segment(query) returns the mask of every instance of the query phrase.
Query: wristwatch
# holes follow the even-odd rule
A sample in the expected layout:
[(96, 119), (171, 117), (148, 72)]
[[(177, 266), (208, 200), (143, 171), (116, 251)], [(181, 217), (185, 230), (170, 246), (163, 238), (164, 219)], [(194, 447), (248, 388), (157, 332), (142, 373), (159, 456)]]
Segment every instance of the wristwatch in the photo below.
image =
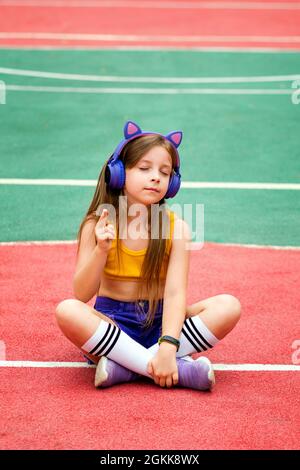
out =
[(173, 337), (172, 336), (164, 335), (159, 338), (158, 343), (160, 346), (161, 342), (165, 341), (170, 343), (176, 345), (178, 352), (180, 345), (180, 341)]

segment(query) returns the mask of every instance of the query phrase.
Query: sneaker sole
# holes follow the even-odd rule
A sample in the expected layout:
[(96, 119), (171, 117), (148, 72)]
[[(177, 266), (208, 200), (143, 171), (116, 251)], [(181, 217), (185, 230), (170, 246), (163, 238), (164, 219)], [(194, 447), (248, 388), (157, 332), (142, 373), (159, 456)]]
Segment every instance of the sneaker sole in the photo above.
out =
[(208, 376), (209, 381), (210, 379), (211, 384), (210, 391), (215, 385), (215, 376), (212, 364), (208, 358), (203, 356), (202, 356), (195, 360), (198, 362), (200, 361), (206, 363), (209, 367)]
[(106, 381), (108, 377), (108, 374), (106, 368), (107, 362), (107, 358), (104, 356), (102, 356), (99, 361), (96, 368), (94, 384), (95, 384), (95, 387), (99, 387), (102, 383)]

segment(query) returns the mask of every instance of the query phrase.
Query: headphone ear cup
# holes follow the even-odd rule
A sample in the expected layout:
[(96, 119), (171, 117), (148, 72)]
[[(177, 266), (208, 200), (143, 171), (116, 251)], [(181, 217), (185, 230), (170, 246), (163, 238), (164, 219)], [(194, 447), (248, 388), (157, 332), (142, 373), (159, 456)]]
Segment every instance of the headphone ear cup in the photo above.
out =
[(105, 172), (105, 181), (108, 185), (110, 189), (122, 189), (125, 183), (125, 169), (122, 161), (120, 160), (116, 160), (113, 164), (109, 163), (107, 165)]
[(164, 198), (166, 199), (168, 198), (172, 198), (176, 195), (179, 190), (181, 183), (181, 176), (177, 174), (173, 174), (171, 178), (169, 184), (167, 192)]

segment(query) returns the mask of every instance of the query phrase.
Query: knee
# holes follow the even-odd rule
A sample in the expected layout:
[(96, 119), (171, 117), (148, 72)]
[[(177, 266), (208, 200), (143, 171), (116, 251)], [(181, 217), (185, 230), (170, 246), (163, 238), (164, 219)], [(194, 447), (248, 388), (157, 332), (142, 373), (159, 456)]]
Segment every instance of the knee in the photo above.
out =
[(73, 319), (76, 314), (76, 312), (78, 309), (80, 301), (79, 301), (75, 299), (67, 299), (62, 301), (56, 306), (55, 313), (56, 320), (59, 325), (59, 326), (63, 326), (67, 324)]
[(221, 313), (224, 317), (225, 321), (234, 325), (238, 322), (241, 316), (241, 304), (239, 300), (235, 297), (233, 295), (227, 294), (222, 294), (217, 297), (219, 297), (218, 301), (220, 308)]

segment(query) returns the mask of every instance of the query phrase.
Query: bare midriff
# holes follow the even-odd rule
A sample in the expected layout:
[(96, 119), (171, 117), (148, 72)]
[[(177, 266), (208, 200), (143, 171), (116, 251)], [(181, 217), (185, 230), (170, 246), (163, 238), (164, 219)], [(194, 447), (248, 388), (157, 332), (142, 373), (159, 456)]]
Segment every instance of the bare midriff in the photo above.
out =
[[(115, 279), (108, 278), (104, 273), (101, 279), (100, 287), (97, 295), (102, 296), (109, 297), (116, 300), (132, 302), (138, 300), (138, 289), (140, 281), (129, 280), (125, 280), (119, 281)], [(133, 240), (127, 239), (122, 241), (123, 245), (131, 250), (146, 250), (148, 245), (148, 240), (143, 239), (139, 240)], [(161, 299), (164, 297), (165, 281), (166, 280), (162, 280), (160, 284), (159, 297)], [(140, 297), (145, 300), (148, 300), (148, 296), (147, 291), (143, 291)]]
[[(103, 274), (101, 281), (100, 287), (97, 296), (103, 296), (108, 297), (116, 300), (132, 302), (138, 299), (137, 293), (138, 291), (139, 281), (119, 281), (108, 278)], [(159, 298), (164, 298), (164, 291), (165, 283), (162, 282), (160, 288), (159, 294)], [(147, 292), (142, 292), (141, 299), (148, 300)]]

